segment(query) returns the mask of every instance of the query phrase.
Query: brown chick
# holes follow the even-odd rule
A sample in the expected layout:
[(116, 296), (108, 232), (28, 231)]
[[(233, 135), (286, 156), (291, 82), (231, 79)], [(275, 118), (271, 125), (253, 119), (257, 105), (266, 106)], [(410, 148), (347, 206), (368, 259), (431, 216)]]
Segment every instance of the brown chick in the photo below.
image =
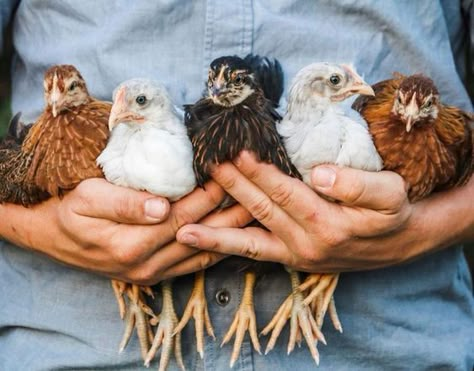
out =
[(441, 104), (439, 93), (433, 81), (429, 78), (421, 74), (406, 77), (397, 73), (393, 79), (383, 81), (373, 85), (375, 97), (359, 96), (352, 106), (366, 119), (378, 151), (384, 162), (384, 169), (394, 171), (403, 177), (408, 187), (408, 195), (411, 202), (415, 202), (435, 192), (466, 184), (472, 174), (473, 166), (473, 138), (471, 125), (474, 121), (474, 115), (452, 106)]
[[(103, 177), (102, 171), (95, 161), (106, 146), (109, 134), (108, 123), (112, 104), (100, 101), (90, 96), (85, 82), (79, 71), (73, 65), (56, 65), (47, 70), (44, 77), (44, 92), (46, 107), (36, 122), (30, 127), (24, 128), (20, 125), (18, 116), (14, 117), (10, 125), (9, 134), (0, 146), (0, 175), (0, 202), (8, 202), (29, 206), (40, 202), (52, 196), (62, 196), (64, 192), (73, 189), (83, 180), (94, 177)], [(138, 313), (154, 315), (145, 303), (144, 293), (151, 295), (151, 290), (145, 287), (141, 288), (118, 280), (112, 280), (112, 285), (119, 307), (120, 317), (126, 319), (124, 337), (120, 348), (124, 348), (129, 339), (136, 321), (133, 309), (139, 307)], [(150, 324), (145, 322), (145, 314), (138, 321), (146, 338), (151, 336)], [(144, 358), (148, 350), (146, 346), (141, 349)]]
[(78, 70), (70, 65), (56, 65), (47, 70), (44, 79), (44, 93), (46, 106), (42, 114), (29, 130), (25, 138), (19, 138), (17, 145), (13, 143), (0, 151), (0, 202), (9, 202), (29, 206), (40, 202), (52, 196), (62, 196), (64, 192), (74, 188), (84, 179), (104, 176), (95, 161), (97, 157), (105, 147), (108, 136), (108, 120), (111, 104), (96, 100), (89, 95), (85, 82)]

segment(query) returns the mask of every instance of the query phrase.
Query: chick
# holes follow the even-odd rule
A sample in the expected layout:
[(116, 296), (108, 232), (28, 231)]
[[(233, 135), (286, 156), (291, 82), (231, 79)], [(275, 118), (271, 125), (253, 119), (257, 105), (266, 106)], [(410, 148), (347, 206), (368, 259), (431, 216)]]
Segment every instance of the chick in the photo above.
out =
[[(311, 172), (314, 167), (321, 164), (332, 164), (370, 171), (381, 171), (383, 163), (375, 147), (364, 120), (354, 111), (343, 106), (342, 102), (355, 94), (373, 95), (373, 90), (357, 73), (352, 66), (327, 63), (314, 63), (300, 70), (294, 78), (289, 93), (287, 111), (278, 127), (290, 159), (302, 175), (304, 182), (311, 186)], [(288, 298), (263, 332), (267, 334), (273, 329), (272, 335), (267, 347), (267, 351), (271, 350), (288, 317), (291, 318), (289, 353), (293, 350), (298, 332), (297, 323), (306, 340), (315, 361), (320, 362), (315, 344), (326, 312), (329, 307), (335, 328), (342, 332), (342, 327), (337, 317), (333, 296), (340, 274), (310, 274), (301, 287), (297, 271), (293, 273), (293, 296)], [(316, 323), (317, 327), (314, 326), (311, 308), (315, 311)], [(309, 294), (304, 300), (302, 291), (311, 289)]]
[[(176, 201), (192, 191), (195, 187), (196, 183), (192, 166), (193, 156), (192, 148), (182, 119), (164, 88), (157, 82), (144, 79), (133, 79), (124, 82), (117, 87), (113, 96), (114, 101), (109, 120), (110, 138), (106, 147), (97, 159), (97, 163), (102, 169), (107, 180), (114, 184), (148, 192)], [(125, 292), (129, 298), (126, 310), (126, 330), (119, 349), (123, 349), (131, 336), (135, 322), (146, 366), (150, 363), (160, 345), (163, 344), (159, 368), (163, 370), (167, 367), (173, 347), (179, 367), (184, 369), (180, 341), (180, 334), (173, 335), (178, 319), (174, 310), (172, 294), (171, 280), (161, 282), (163, 295), (163, 309), (159, 317), (159, 324), (151, 347), (149, 350), (149, 324), (148, 317), (154, 315), (146, 304), (143, 292), (151, 292), (150, 288), (118, 282), (114, 283), (119, 298)]]

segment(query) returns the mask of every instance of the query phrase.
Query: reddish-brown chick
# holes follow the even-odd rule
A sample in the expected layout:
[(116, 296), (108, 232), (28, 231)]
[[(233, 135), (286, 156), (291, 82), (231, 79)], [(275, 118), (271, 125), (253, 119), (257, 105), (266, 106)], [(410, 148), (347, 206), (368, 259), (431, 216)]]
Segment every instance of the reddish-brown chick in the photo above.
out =
[(398, 74), (392, 79), (383, 81), (373, 85), (375, 97), (361, 96), (352, 105), (366, 120), (378, 151), (383, 160), (385, 169), (396, 172), (403, 177), (408, 186), (408, 194), (410, 201), (415, 202), (434, 192), (465, 184), (470, 178), (473, 168), (473, 139), (471, 126), (474, 120), (474, 115), (452, 106), (448, 106), (441, 103), (438, 91), (432, 80), (424, 75), (418, 74), (406, 77)]
[(37, 203), (51, 196), (60, 196), (64, 191), (72, 189), (85, 179), (93, 177), (102, 177), (102, 172), (96, 164), (96, 159), (106, 145), (108, 137), (108, 120), (111, 104), (96, 100), (89, 95), (85, 82), (78, 70), (72, 65), (56, 65), (47, 70), (44, 79), (44, 93), (46, 106), (42, 114), (29, 130), (22, 143), (0, 150), (0, 202), (18, 203), (27, 206)]

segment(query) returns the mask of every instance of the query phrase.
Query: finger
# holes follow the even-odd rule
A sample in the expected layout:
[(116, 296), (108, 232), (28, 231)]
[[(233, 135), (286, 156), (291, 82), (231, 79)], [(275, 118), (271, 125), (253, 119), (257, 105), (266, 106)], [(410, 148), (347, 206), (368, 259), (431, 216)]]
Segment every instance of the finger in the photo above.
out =
[(332, 206), (326, 201), (322, 199), (310, 188), (301, 181), (295, 178), (290, 177), (280, 171), (276, 166), (266, 163), (259, 162), (255, 159), (254, 155), (248, 152), (242, 152), (235, 162), (238, 169), (249, 180), (256, 185), (267, 194), (270, 199), (277, 204), (294, 219), (301, 224), (306, 223), (308, 219), (312, 219), (315, 214), (328, 214), (327, 211)]
[(180, 227), (186, 224), (195, 223), (203, 218), (218, 206), (221, 202), (225, 194), (220, 186), (213, 182), (206, 183), (206, 189), (197, 188), (192, 193), (172, 204), (168, 218), (160, 224), (152, 226), (134, 225), (116, 225), (114, 239), (119, 245), (124, 236), (131, 241), (136, 241), (143, 251), (143, 257), (147, 258), (152, 255), (163, 245), (175, 239), (175, 234)]
[(215, 228), (197, 224), (185, 226), (179, 230), (176, 237), (178, 241), (184, 244), (190, 244), (195, 247), (213, 252), (230, 255), (237, 255), (256, 260), (277, 262), (290, 265), (292, 261), (292, 256), (289, 250), (281, 240), (273, 234), (260, 228), (250, 227), (242, 229), (232, 228)]
[(342, 202), (349, 205), (356, 206), (388, 213), (397, 212), (401, 206), (407, 199), (406, 186), (402, 178), (396, 173), (387, 171), (377, 172), (371, 172), (329, 165), (324, 165), (314, 168), (312, 175), (312, 184), (317, 191)]
[(203, 251), (184, 260), (165, 270), (161, 273), (159, 275), (160, 280), (181, 276), (193, 273), (200, 270), (205, 269), (219, 262), (227, 257), (228, 255)]
[(155, 224), (164, 220), (168, 215), (170, 208), (169, 202), (164, 198), (154, 196), (146, 192), (142, 192), (127, 188), (113, 185), (105, 180), (96, 178), (86, 180), (80, 183), (78, 187), (66, 196), (74, 201), (73, 211), (79, 215), (96, 218), (106, 219), (120, 223), (137, 224)]
[(270, 230), (275, 232), (286, 242), (294, 241), (294, 232), (299, 229), (298, 224), (291, 218), (258, 187), (248, 179), (231, 163), (226, 163), (213, 169), (212, 176), (219, 184), (260, 222)]
[[(192, 273), (210, 266), (225, 258), (222, 254), (216, 253), (211, 254), (207, 253), (203, 253), (193, 247), (174, 241), (149, 256), (142, 269), (149, 272), (155, 272), (150, 274), (160, 278), (165, 276), (172, 277)], [(217, 211), (204, 218), (199, 222), (206, 225), (216, 227), (241, 227), (247, 225), (252, 219), (251, 215), (240, 205), (236, 205), (227, 209), (221, 211)]]

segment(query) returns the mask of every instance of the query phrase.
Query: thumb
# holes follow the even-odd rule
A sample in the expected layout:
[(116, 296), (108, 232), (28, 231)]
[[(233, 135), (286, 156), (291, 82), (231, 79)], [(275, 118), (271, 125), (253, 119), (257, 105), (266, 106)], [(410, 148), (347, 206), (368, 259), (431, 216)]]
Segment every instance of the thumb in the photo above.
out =
[(313, 169), (311, 179), (314, 189), (320, 193), (342, 202), (346, 204), (380, 211), (385, 210), (398, 210), (407, 197), (405, 184), (402, 178), (398, 174), (388, 171), (376, 172), (372, 172), (348, 168), (344, 168), (333, 165), (321, 165)]
[(162, 197), (157, 197), (148, 193), (114, 185), (108, 182), (104, 179), (96, 179), (88, 179), (80, 183), (78, 187), (66, 196), (69, 200), (73, 202), (73, 211), (80, 215), (110, 220), (121, 223), (132, 224), (155, 224), (167, 219), (170, 208), (168, 200)]

